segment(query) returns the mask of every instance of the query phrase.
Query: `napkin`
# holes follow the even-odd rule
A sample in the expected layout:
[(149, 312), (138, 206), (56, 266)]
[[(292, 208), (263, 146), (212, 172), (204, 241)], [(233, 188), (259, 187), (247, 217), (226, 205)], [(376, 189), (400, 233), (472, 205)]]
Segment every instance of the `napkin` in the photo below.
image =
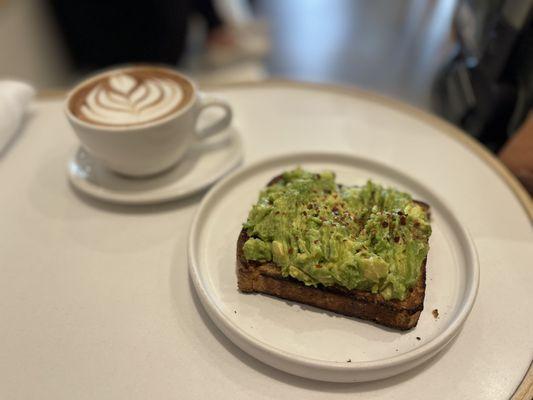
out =
[(0, 154), (2, 154), (17, 132), (23, 118), (25, 112), (30, 102), (35, 94), (35, 90), (29, 85), (25, 83), (16, 81), (0, 81)]

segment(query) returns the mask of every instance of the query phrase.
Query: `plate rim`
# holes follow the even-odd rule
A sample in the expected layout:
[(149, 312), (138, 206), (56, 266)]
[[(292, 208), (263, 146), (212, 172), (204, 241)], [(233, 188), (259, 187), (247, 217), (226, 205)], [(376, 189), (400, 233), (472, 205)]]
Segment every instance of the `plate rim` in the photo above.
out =
[[(480, 275), (479, 261), (476, 247), (468, 230), (455, 215), (445, 201), (417, 179), (397, 168), (382, 161), (352, 153), (335, 151), (302, 151), (300, 152), (285, 152), (275, 156), (264, 157), (252, 163), (246, 165), (232, 172), (217, 183), (202, 200), (197, 209), (191, 224), (188, 239), (188, 256), (189, 274), (203, 306), (214, 323), (228, 338), (244, 351), (263, 362), (267, 362), (235, 341), (232, 335), (236, 335), (238, 340), (243, 340), (246, 345), (254, 347), (262, 351), (285, 361), (308, 368), (324, 370), (341, 373), (350, 372), (363, 372), (399, 367), (403, 365), (426, 359), (435, 354), (451, 341), (461, 328), (472, 309), (479, 289)], [(353, 361), (349, 363), (338, 361), (327, 361), (285, 352), (261, 340), (240, 329), (236, 323), (227, 317), (217, 305), (211, 300), (211, 296), (202, 283), (199, 271), (199, 264), (195, 253), (196, 239), (202, 216), (206, 207), (231, 181), (239, 179), (256, 170), (294, 159), (296, 163), (304, 159), (333, 158), (363, 162), (376, 166), (403, 178), (421, 188), (433, 197), (452, 219), (453, 223), (465, 240), (464, 247), (466, 251), (467, 261), (470, 266), (473, 283), (465, 285), (464, 301), (460, 305), (457, 315), (444, 330), (433, 339), (406, 353), (376, 360), (364, 361)], [(227, 329), (231, 334), (226, 333)]]
[(109, 189), (103, 189), (101, 186), (91, 183), (86, 179), (81, 178), (73, 172), (73, 166), (78, 164), (76, 161), (77, 153), (84, 148), (80, 142), (71, 155), (67, 163), (67, 171), (68, 180), (75, 189), (98, 200), (114, 204), (137, 205), (141, 205), (158, 204), (189, 197), (203, 190), (212, 186), (227, 175), (234, 171), (241, 163), (244, 158), (244, 152), (242, 139), (240, 134), (233, 125), (230, 129), (235, 133), (231, 134), (234, 141), (237, 152), (235, 157), (216, 173), (209, 177), (204, 182), (179, 193), (173, 192), (163, 195), (147, 194), (146, 190), (133, 194), (119, 193)]

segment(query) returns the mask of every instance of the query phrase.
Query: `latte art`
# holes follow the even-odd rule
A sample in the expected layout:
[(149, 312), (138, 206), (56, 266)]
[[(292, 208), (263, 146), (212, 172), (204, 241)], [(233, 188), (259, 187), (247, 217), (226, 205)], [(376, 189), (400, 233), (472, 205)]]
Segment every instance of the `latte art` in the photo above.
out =
[(152, 122), (164, 118), (184, 105), (190, 97), (186, 92), (184, 85), (178, 81), (162, 74), (130, 74), (125, 71), (121, 71), (104, 77), (86, 89), (74, 108), (74, 113), (81, 119), (94, 124), (110, 126), (128, 126)]

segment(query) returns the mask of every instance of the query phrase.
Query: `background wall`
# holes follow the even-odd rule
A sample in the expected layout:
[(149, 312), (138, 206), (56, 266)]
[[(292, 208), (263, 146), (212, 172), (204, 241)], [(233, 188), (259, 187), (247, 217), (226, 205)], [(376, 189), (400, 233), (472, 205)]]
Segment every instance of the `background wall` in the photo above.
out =
[(73, 78), (73, 73), (69, 69), (67, 60), (62, 46), (42, 0), (0, 0), (0, 78), (11, 77), (30, 81), (40, 88), (48, 88), (68, 85)]

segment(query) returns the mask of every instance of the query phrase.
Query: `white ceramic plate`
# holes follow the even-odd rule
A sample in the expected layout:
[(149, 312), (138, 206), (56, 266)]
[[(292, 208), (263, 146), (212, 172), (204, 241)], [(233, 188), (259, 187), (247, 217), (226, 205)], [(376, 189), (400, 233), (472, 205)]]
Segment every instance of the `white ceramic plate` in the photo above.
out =
[[(256, 358), (274, 367), (293, 374), (313, 379), (338, 382), (368, 381), (388, 377), (410, 369), (433, 356), (455, 336), (472, 308), (477, 291), (479, 279), (479, 269), (475, 248), (468, 234), (449, 208), (428, 189), (395, 169), (374, 161), (350, 155), (322, 153), (301, 153), (276, 157), (256, 163), (232, 174), (219, 183), (203, 200), (192, 225), (189, 240), (189, 263), (192, 280), (203, 305), (219, 329), (238, 346)], [(236, 264), (236, 243), (238, 234), (251, 206), (257, 199), (259, 192), (273, 176), (298, 165), (316, 171), (330, 169), (337, 173), (338, 182), (350, 185), (364, 183), (368, 178), (411, 192), (415, 198), (428, 202), (432, 209), (432, 233), (427, 266), (427, 286), (424, 308), (417, 327), (407, 332), (399, 332), (353, 318), (346, 317), (264, 295), (245, 295), (237, 291)], [(440, 316), (436, 319), (431, 312), (437, 308)]]
[(191, 148), (183, 160), (170, 170), (162, 174), (148, 178), (129, 178), (117, 174), (107, 169), (81, 147), (76, 152), (68, 164), (68, 172), (69, 178), (74, 187), (87, 194), (104, 201), (127, 204), (145, 204), (165, 202), (189, 196), (208, 187), (237, 167), (242, 160), (243, 154), (241, 140), (239, 135), (234, 128), (230, 128), (224, 135), (214, 137)]

